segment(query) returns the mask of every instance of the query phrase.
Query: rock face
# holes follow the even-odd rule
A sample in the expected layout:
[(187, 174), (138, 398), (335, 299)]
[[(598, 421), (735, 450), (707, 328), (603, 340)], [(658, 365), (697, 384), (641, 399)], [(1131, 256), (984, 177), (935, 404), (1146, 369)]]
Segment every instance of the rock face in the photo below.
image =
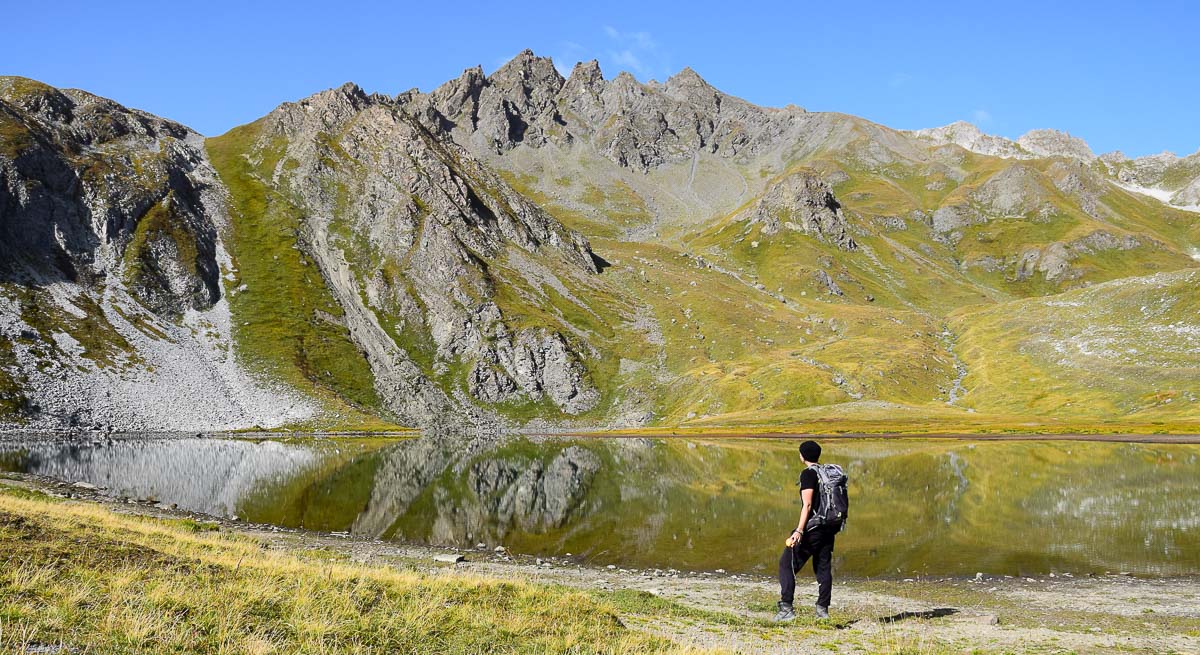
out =
[(753, 208), (743, 218), (753, 224), (761, 224), (763, 235), (772, 235), (784, 229), (811, 235), (821, 240), (831, 243), (844, 250), (853, 251), (857, 249), (857, 245), (850, 235), (847, 222), (829, 184), (812, 171), (803, 171), (789, 175), (768, 189)]
[(1084, 140), (1061, 131), (1049, 129), (1037, 129), (1029, 132), (1019, 138), (1017, 144), (1035, 157), (1050, 157), (1061, 156), (1090, 162), (1095, 159), (1095, 155)]
[(481, 356), (473, 365), (468, 382), (468, 389), (475, 398), (492, 404), (510, 402), (516, 399), (536, 400), (545, 397), (567, 414), (578, 414), (594, 407), (599, 399), (599, 394), (586, 378), (586, 369), (561, 335), (540, 331), (522, 331), (514, 340), (511, 336), (481, 352)]
[(216, 226), (211, 218), (218, 212), (206, 204), (206, 163), (192, 133), (180, 125), (122, 107), (110, 101), (76, 90), (60, 91), (25, 78), (0, 78), (0, 128), (7, 139), (0, 155), (0, 265), (6, 280), (69, 281), (92, 287), (108, 277), (124, 277), (135, 295), (158, 313), (178, 315), (188, 309), (209, 309), (220, 296), (215, 248)]
[(801, 109), (767, 110), (718, 92), (688, 67), (662, 84), (641, 84), (626, 72), (605, 81), (596, 61), (577, 64), (568, 79), (562, 79), (549, 58), (541, 58), (526, 50), (488, 77), (477, 66), (426, 95), (410, 93), (400, 99), (435, 128), (445, 129), (459, 142), (469, 147), (504, 152), (522, 144), (535, 147), (548, 143), (567, 145), (577, 141), (586, 143), (620, 166), (643, 172), (667, 162), (687, 160), (700, 150), (726, 157), (750, 155), (775, 145), (775, 140), (805, 112)]
[(231, 319), (221, 286), (222, 264), (229, 265), (220, 237), (226, 223), (223, 193), (196, 134), (182, 126), (77, 90), (58, 90), (24, 78), (0, 78), (0, 403), (4, 421), (34, 428), (87, 428), (105, 430), (231, 429), (253, 425), (272, 426), (309, 417), (315, 411), (308, 401), (249, 374), (233, 352)]

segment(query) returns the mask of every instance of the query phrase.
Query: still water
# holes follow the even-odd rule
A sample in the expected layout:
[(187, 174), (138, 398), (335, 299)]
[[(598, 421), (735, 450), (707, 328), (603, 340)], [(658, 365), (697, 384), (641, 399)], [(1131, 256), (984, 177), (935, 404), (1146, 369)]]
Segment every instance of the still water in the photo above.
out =
[[(248, 440), (186, 438), (0, 442), (0, 470), (33, 473), (69, 482), (86, 481), (115, 496), (153, 499), (189, 510), (255, 522), (438, 545), (502, 545), (520, 553), (572, 556), (593, 564), (771, 573), (783, 542), (799, 515), (795, 440), (513, 439), (498, 442), (443, 435), (401, 440), (329, 439)], [(1200, 575), (1200, 445), (1025, 441), (827, 440), (824, 461), (841, 464), (850, 476), (851, 512), (847, 528), (837, 539), (835, 567), (841, 576), (882, 576), (1133, 572), (1142, 575)]]

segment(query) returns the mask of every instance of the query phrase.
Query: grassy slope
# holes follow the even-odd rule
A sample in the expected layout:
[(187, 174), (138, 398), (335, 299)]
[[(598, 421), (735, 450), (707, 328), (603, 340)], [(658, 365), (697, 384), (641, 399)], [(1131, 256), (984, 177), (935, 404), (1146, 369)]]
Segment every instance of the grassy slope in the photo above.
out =
[[(616, 236), (648, 221), (621, 207), (646, 206), (646, 200), (629, 201), (619, 178), (597, 174), (591, 181), (539, 178), (524, 171), (505, 173), (512, 185), (565, 222), (589, 234), (598, 253), (617, 265), (604, 274), (653, 313), (663, 330), (666, 377), (635, 380), (657, 398), (657, 424), (705, 427), (789, 426), (815, 431), (1002, 431), (1037, 428), (1055, 432), (1106, 429), (1155, 431), (1153, 420), (1124, 420), (1118, 428), (1097, 423), (1124, 417), (1101, 410), (1080, 415), (1016, 403), (975, 404), (972, 415), (944, 403), (954, 379), (955, 330), (947, 331), (949, 316), (968, 307), (988, 307), (1022, 297), (1058, 293), (1075, 285), (1191, 266), (1188, 252), (1200, 220), (1116, 189), (1102, 189), (1099, 200), (1116, 215), (1104, 223), (1082, 212), (1077, 197), (1058, 190), (1053, 181), (1073, 171), (1055, 160), (1030, 161), (1031, 183), (1058, 214), (1050, 221), (1029, 217), (995, 219), (963, 230), (963, 238), (955, 244), (939, 243), (929, 227), (911, 215), (961, 201), (1014, 162), (961, 151), (961, 178), (936, 157), (924, 163), (903, 159), (887, 165), (868, 164), (858, 155), (869, 146), (865, 138), (808, 156), (803, 165), (849, 175), (835, 189), (862, 249), (849, 254), (809, 236), (787, 231), (765, 237), (759, 228), (730, 220), (757, 200), (753, 196), (728, 215), (690, 229), (664, 228), (671, 235), (658, 243), (620, 241)], [(1082, 238), (1098, 230), (1116, 236), (1135, 235), (1144, 245), (1129, 251), (1083, 252), (1070, 263), (1083, 279), (1045, 280), (1042, 274), (1018, 282), (1009, 271), (990, 272), (961, 264), (986, 256), (1011, 258), (1031, 249)], [(698, 254), (742, 278), (695, 267), (684, 251)], [(832, 296), (815, 275), (826, 270), (845, 292)], [(885, 225), (885, 217), (904, 217), (908, 228), (899, 230)], [(851, 393), (896, 404), (857, 403)], [(994, 387), (986, 392), (1004, 398), (1010, 390)], [(1063, 386), (1079, 385), (1078, 375), (1062, 379)]]
[[(341, 551), (304, 548), (279, 539), (272, 550), (256, 539), (213, 531), (213, 524), (120, 515), (91, 504), (56, 501), (38, 493), (0, 485), (0, 650), (18, 652), (50, 651), (61, 644), (78, 653), (471, 653), (622, 653), (709, 652), (679, 646), (641, 631), (664, 629), (693, 641), (737, 644), (740, 637), (760, 637), (764, 646), (780, 652), (826, 648), (868, 653), (911, 654), (1046, 652), (1076, 643), (1071, 637), (1102, 627), (1106, 636), (1140, 635), (1160, 649), (1167, 639), (1198, 636), (1196, 620), (1167, 613), (1121, 614), (1111, 608), (1081, 611), (1030, 603), (1023, 587), (1006, 585), (1003, 593), (954, 581), (906, 583), (871, 581), (851, 583), (849, 591), (863, 600), (838, 601), (837, 619), (850, 622), (890, 615), (904, 607), (957, 607), (968, 613), (995, 613), (1009, 630), (1031, 628), (1024, 643), (994, 642), (999, 633), (963, 631), (958, 620), (915, 620), (897, 628), (836, 630), (840, 626), (803, 617), (787, 627), (768, 623), (776, 596), (764, 585), (721, 593), (731, 612), (702, 609), (631, 589), (610, 592), (580, 591), (545, 583), (496, 580), (453, 571), (418, 572), (402, 559), (388, 566), (352, 564)], [(879, 603), (874, 597), (905, 600)], [(695, 598), (703, 606), (712, 599)]]
[(209, 156), (231, 195), (231, 235), (226, 240), (237, 268), (229, 299), (234, 318), (234, 334), (240, 353), (261, 368), (300, 389), (315, 394), (340, 416), (336, 421), (353, 424), (371, 420), (359, 412), (378, 410), (370, 366), (343, 326), (335, 322), (343, 311), (326, 287), (317, 266), (299, 250), (302, 218), (297, 207), (263, 181), (272, 177), (284, 144), (275, 142), (255, 151), (261, 123), (252, 123), (206, 141)]
[[(348, 653), (381, 652), (432, 653), (649, 653), (685, 651), (672, 643), (627, 629), (617, 617), (619, 597), (607, 601), (598, 596), (556, 587), (465, 576), (438, 576), (347, 563), (312, 552), (301, 554), (268, 552), (257, 541), (214, 533), (202, 524), (120, 516), (95, 506), (57, 503), (30, 492), (4, 491), (0, 499), (0, 647), (22, 651), (35, 644), (63, 644), (83, 652), (179, 653), (186, 652), (290, 653), (295, 652)], [(671, 603), (635, 597), (649, 611), (669, 611)]]
[(762, 422), (770, 423), (775, 412), (852, 400), (852, 393), (877, 398), (924, 402), (933, 400), (952, 375), (951, 361), (932, 334), (937, 325), (916, 314), (806, 299), (786, 303), (727, 274), (698, 267), (677, 251), (663, 246), (598, 241), (598, 250), (615, 263), (609, 274), (649, 306), (663, 329), (666, 371), (676, 378), (663, 388), (662, 424), (674, 424), (694, 418), (753, 410)]
[[(1015, 297), (1058, 293), (1084, 282), (1103, 281), (1195, 265), (1187, 254), (1200, 226), (1197, 218), (1114, 188), (1101, 193), (1100, 201), (1116, 213), (1111, 222), (1100, 222), (1081, 211), (1074, 198), (1056, 190), (1050, 178), (1064, 173), (1049, 160), (1034, 162), (1035, 181), (1060, 214), (1047, 223), (1036, 219), (999, 219), (965, 229), (963, 240), (951, 247), (935, 242), (927, 227), (910, 219), (907, 230), (886, 230), (875, 217), (909, 215), (965, 196), (1012, 163), (968, 153), (961, 165), (969, 174), (959, 183), (931, 168), (894, 166), (885, 170), (863, 169), (844, 157), (818, 158), (809, 164), (850, 174), (836, 189), (848, 217), (858, 228), (854, 236), (863, 248), (857, 253), (844, 253), (809, 236), (786, 232), (764, 237), (759, 227), (724, 219), (686, 239), (688, 247), (799, 304), (812, 299), (831, 300), (832, 313), (840, 318), (860, 306), (917, 310), (911, 313), (876, 311), (878, 321), (925, 318), (925, 329), (933, 330), (950, 315), (968, 316), (964, 307), (989, 307)], [(692, 423), (707, 426), (803, 424), (803, 429), (1006, 430), (1032, 419), (1049, 430), (1093, 429), (1100, 419), (1126, 420), (1125, 426), (1151, 429), (1160, 415), (1170, 417), (1177, 428), (1187, 429), (1197, 414), (1195, 406), (1163, 408), (1151, 384), (1110, 390), (1104, 398), (1076, 393), (1093, 384), (1086, 380), (1088, 369), (1056, 370), (1044, 382), (1055, 387), (1046, 396), (1076, 395), (1072, 405), (1015, 400), (1028, 394), (1029, 384), (1014, 377), (1022, 365), (1001, 339), (991, 356), (990, 367), (1010, 373), (1004, 384), (979, 387), (965, 406), (990, 415), (967, 415), (939, 404), (923, 404), (938, 397), (933, 391), (953, 374), (924, 367), (949, 354), (925, 340), (924, 348), (912, 348), (921, 336), (893, 326), (892, 330), (875, 330), (875, 340), (842, 339), (820, 348), (827, 362), (830, 348), (843, 350), (842, 366), (910, 383), (896, 394), (870, 388), (863, 397), (902, 402), (907, 408), (882, 408), (868, 404), (821, 407), (823, 403), (849, 400), (827, 397), (782, 407), (768, 400), (780, 385), (768, 380), (756, 403), (727, 403), (728, 413)], [(1134, 234), (1143, 245), (1133, 250), (1084, 253), (1070, 264), (1084, 273), (1082, 280), (1047, 281), (1039, 275), (1019, 283), (1004, 273), (962, 268), (958, 263), (987, 255), (1010, 255), (1058, 241), (1068, 242), (1101, 230), (1118, 237)], [(828, 270), (846, 295), (831, 297), (813, 276), (819, 270)], [(1175, 360), (1169, 376), (1186, 379), (1196, 363)], [(750, 354), (731, 353), (726, 369), (747, 364)], [(976, 338), (969, 344), (976, 354), (990, 347), (987, 338)], [(1184, 347), (1179, 335), (1158, 334), (1169, 339), (1161, 348)], [(917, 363), (923, 370), (895, 370), (893, 362)], [(1099, 308), (1091, 318), (1100, 328), (1110, 314)], [(970, 328), (969, 318), (951, 322), (954, 333)], [(1178, 394), (1182, 381), (1174, 378), (1165, 394)], [(782, 359), (758, 348), (777, 367)], [(1012, 311), (1014, 306), (1001, 304), (994, 315)], [(983, 375), (978, 371), (967, 379), (968, 388)], [(834, 414), (838, 426), (823, 425)], [(729, 395), (710, 386), (714, 395)], [(1148, 409), (1150, 416), (1131, 414)]]
[(1195, 320), (1200, 308), (1200, 271), (1195, 269), (1116, 281), (1047, 298), (1028, 299), (957, 313), (951, 322), (960, 334), (959, 350), (970, 371), (964, 383), (970, 391), (963, 403), (984, 412), (1017, 415), (1055, 416), (1067, 419), (1110, 418), (1138, 421), (1196, 421), (1200, 414), (1200, 333)]

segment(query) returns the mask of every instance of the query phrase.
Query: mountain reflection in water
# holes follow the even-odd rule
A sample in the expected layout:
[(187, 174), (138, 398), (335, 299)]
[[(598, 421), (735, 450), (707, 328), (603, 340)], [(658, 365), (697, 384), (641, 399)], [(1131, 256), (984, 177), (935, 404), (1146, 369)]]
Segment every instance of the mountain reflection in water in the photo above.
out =
[[(358, 439), (249, 440), (184, 438), (130, 439), (74, 443), (42, 441), (0, 442), (0, 469), (96, 484), (115, 496), (151, 498), (193, 511), (279, 525), (439, 545), (501, 544), (518, 553), (572, 556), (591, 563), (663, 568), (771, 572), (782, 542), (799, 516), (796, 442), (778, 440), (532, 439), (483, 440), (443, 434), (402, 440)], [(866, 576), (1081, 573), (1123, 571), (1149, 575), (1200, 575), (1199, 445), (1021, 441), (902, 440), (829, 441), (825, 460), (845, 466), (851, 480), (851, 520), (836, 544), (836, 566), (841, 575)]]

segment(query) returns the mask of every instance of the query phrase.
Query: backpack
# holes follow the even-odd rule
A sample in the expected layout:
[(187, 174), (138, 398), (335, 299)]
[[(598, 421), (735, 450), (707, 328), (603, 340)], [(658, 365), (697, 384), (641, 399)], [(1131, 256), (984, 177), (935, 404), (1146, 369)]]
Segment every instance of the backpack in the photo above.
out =
[(833, 464), (813, 464), (808, 467), (816, 471), (818, 478), (818, 486), (816, 493), (820, 493), (820, 503), (819, 510), (809, 517), (806, 530), (827, 526), (836, 527), (835, 532), (840, 532), (844, 527), (848, 514), (848, 507), (849, 503), (847, 486), (848, 477), (840, 466)]

